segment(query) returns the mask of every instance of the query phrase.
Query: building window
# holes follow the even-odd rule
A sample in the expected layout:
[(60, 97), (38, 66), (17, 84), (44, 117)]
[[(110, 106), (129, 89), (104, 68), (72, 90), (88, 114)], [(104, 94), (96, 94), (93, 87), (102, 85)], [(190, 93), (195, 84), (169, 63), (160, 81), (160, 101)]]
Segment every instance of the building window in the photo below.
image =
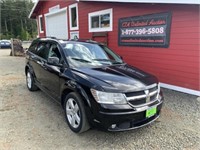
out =
[(114, 30), (112, 29), (113, 27), (113, 16), (112, 9), (108, 9), (106, 10), (105, 10), (94, 12), (88, 14), (89, 28), (89, 32), (97, 32), (110, 31)]
[(77, 3), (75, 4), (73, 4), (69, 6), (69, 12), (70, 26), (70, 30), (78, 30), (79, 26), (78, 28), (78, 7)]
[(39, 17), (39, 29), (40, 33), (43, 33), (44, 32), (43, 23), (43, 19), (41, 14)]

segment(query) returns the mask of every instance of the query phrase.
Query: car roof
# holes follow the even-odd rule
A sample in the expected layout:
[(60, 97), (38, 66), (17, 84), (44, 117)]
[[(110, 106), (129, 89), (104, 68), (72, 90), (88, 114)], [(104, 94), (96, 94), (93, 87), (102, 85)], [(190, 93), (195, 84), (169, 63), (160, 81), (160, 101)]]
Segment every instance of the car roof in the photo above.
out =
[(6, 40), (2, 39), (4, 40), (0, 40), (0, 42), (9, 42), (10, 44), (10, 40)]

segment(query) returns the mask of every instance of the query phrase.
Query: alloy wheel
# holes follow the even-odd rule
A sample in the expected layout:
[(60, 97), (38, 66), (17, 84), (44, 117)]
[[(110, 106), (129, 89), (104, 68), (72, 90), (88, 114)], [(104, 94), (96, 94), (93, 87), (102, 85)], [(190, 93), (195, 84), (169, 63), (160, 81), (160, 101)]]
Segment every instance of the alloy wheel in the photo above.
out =
[(32, 85), (32, 80), (30, 72), (27, 72), (27, 85), (30, 90)]
[(79, 107), (77, 103), (73, 98), (69, 98), (66, 104), (66, 110), (67, 118), (69, 122), (70, 125), (74, 128), (78, 128), (80, 124), (81, 120), (80, 111)]

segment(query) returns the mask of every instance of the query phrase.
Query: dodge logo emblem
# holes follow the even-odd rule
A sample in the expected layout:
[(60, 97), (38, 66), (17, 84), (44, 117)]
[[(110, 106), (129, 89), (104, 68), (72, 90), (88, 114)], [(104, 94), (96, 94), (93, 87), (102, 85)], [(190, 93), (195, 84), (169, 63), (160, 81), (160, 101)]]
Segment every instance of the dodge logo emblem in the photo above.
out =
[(150, 99), (149, 90), (146, 90), (144, 91), (146, 95), (146, 103), (150, 102)]

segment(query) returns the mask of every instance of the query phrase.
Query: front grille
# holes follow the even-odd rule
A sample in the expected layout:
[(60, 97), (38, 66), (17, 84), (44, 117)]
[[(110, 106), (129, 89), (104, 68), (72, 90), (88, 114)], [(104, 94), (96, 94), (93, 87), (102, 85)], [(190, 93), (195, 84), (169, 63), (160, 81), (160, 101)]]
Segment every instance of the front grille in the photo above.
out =
[(124, 94), (126, 95), (126, 97), (130, 97), (142, 95), (144, 94), (144, 91), (139, 91), (135, 92), (132, 92)]
[(131, 103), (133, 105), (141, 105), (146, 103), (146, 98), (141, 98), (143, 99), (134, 100), (130, 100), (129, 103)]
[(144, 90), (133, 92), (125, 93), (125, 95), (127, 99), (130, 104), (137, 107), (138, 106), (140, 106), (150, 104), (155, 102), (156, 100), (157, 95), (159, 91), (158, 85), (156, 84), (148, 86), (145, 90)]

